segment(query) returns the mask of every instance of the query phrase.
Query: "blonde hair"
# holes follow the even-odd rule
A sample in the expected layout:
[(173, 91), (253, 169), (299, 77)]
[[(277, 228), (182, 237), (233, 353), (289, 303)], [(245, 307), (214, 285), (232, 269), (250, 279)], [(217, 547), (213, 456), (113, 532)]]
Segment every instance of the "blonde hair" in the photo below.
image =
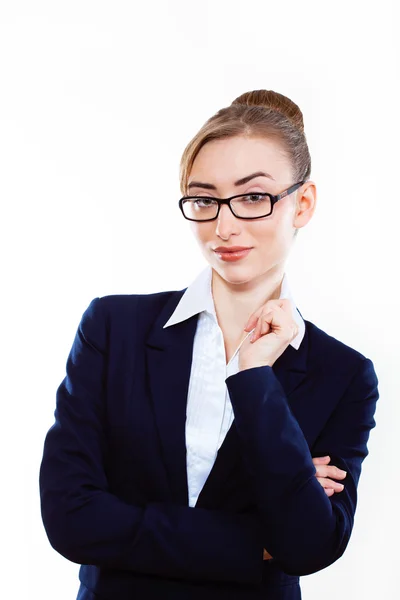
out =
[(230, 106), (221, 109), (204, 123), (199, 131), (187, 145), (181, 158), (180, 167), (180, 187), (182, 195), (187, 195), (187, 188), (188, 180), (195, 158), (202, 147), (209, 141), (241, 135), (260, 137), (264, 136), (275, 140), (279, 143), (291, 162), (293, 183), (307, 180), (311, 173), (311, 159), (304, 131), (303, 115), (299, 107), (291, 100), (282, 94), (269, 90), (255, 90), (243, 94), (236, 98)]

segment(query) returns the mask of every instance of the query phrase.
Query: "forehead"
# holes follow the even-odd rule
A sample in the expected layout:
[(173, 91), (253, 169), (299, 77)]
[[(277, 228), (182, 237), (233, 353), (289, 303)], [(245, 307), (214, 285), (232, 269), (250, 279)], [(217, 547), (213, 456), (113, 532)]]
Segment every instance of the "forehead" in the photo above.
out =
[(256, 171), (265, 171), (271, 174), (276, 181), (290, 181), (291, 173), (291, 166), (287, 156), (279, 142), (270, 138), (256, 137), (235, 136), (235, 137), (209, 141), (202, 147), (195, 159), (188, 180), (188, 184), (192, 180), (199, 180), (217, 185), (231, 182)]

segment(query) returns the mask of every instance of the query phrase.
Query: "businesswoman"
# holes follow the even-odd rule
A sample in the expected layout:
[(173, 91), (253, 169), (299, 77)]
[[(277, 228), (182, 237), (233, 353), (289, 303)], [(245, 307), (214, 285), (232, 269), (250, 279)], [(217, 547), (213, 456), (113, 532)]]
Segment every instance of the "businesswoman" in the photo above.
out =
[(80, 565), (78, 599), (247, 599), (300, 600), (299, 577), (326, 568), (344, 554), (351, 534), (357, 502), (357, 488), (378, 397), (378, 380), (371, 360), (302, 318), (291, 294), (284, 266), (298, 231), (310, 221), (316, 206), (316, 185), (310, 180), (311, 162), (299, 107), (280, 93), (258, 90), (244, 94), (210, 118), (188, 144), (182, 156), (180, 209), (208, 264), (185, 290), (94, 298), (84, 312), (66, 363), (66, 376), (57, 390), (55, 422), (46, 435), (40, 472), (41, 514), (50, 544), (66, 558)]

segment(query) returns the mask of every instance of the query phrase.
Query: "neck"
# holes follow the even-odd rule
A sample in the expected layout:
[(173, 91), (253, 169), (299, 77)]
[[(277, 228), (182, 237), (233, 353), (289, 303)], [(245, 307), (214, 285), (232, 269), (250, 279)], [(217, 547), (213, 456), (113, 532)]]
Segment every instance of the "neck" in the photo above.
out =
[(256, 278), (249, 281), (237, 283), (232, 283), (225, 280), (212, 268), (212, 293), (218, 321), (222, 330), (238, 334), (243, 331), (247, 321), (254, 312), (269, 300), (279, 298), (281, 290), (281, 285), (284, 274), (285, 264), (279, 264)]

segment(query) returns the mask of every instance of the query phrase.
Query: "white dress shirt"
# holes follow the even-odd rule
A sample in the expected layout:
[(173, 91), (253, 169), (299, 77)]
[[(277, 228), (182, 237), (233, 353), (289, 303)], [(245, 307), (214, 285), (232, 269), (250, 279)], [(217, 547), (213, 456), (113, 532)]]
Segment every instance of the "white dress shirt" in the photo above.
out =
[[(211, 286), (212, 268), (208, 265), (196, 278), (186, 290), (164, 328), (188, 319), (194, 315), (199, 314), (194, 341), (191, 370), (188, 393), (185, 435), (186, 435), (188, 491), (189, 495), (189, 506), (195, 506), (198, 497), (215, 461), (217, 453), (232, 423), (234, 416), (225, 380), (239, 371), (238, 351), (244, 340), (253, 330), (244, 338), (227, 364), (223, 335), (217, 320)], [(295, 349), (299, 348), (305, 332), (305, 324), (292, 299), (285, 272), (282, 282), (280, 298), (287, 298), (291, 300), (294, 318), (299, 328), (299, 334), (290, 343)]]

